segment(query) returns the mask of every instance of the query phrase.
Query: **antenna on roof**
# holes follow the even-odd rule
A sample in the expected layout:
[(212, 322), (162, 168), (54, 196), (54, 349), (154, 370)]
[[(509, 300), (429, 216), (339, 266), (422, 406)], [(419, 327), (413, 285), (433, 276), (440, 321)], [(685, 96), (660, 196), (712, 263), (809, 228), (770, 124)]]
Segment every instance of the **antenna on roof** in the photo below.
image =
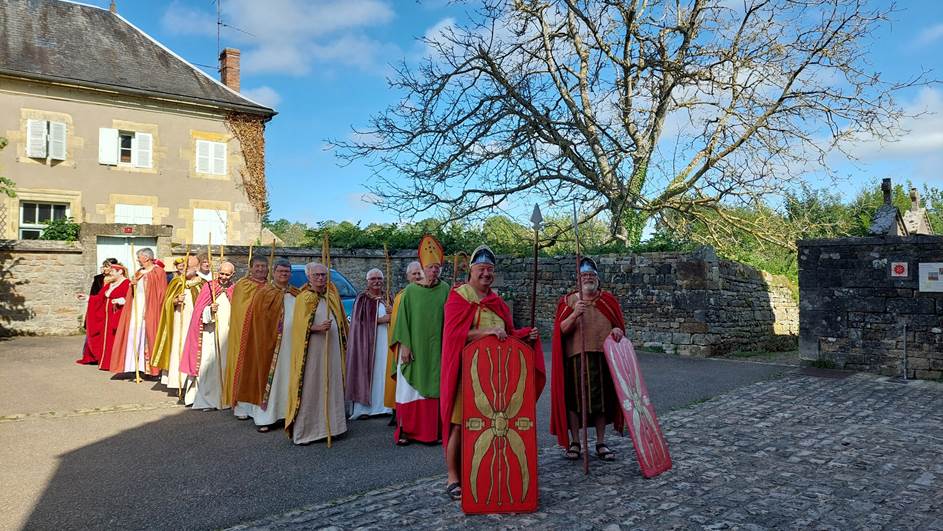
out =
[(220, 53), (220, 30), (222, 25), (221, 16), (221, 0), (215, 0), (217, 9), (217, 49), (216, 56), (218, 57)]
[(111, 0), (109, 7), (109, 12), (115, 14), (117, 13), (117, 9), (116, 2), (115, 0)]

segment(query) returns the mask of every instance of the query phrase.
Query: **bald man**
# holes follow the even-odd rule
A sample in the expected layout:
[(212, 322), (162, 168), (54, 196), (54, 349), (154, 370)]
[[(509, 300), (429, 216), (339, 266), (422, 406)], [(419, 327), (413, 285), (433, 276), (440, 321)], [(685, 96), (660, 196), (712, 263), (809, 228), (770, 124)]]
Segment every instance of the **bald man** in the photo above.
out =
[(216, 279), (205, 284), (197, 299), (190, 324), (180, 370), (188, 376), (188, 383), (193, 383), (196, 389), (192, 409), (209, 410), (226, 408), (221, 402), (222, 377), (226, 372), (225, 364), (229, 338), (229, 330), (232, 296), (234, 287), (233, 278), (235, 271), (234, 264), (224, 261), (220, 266)]

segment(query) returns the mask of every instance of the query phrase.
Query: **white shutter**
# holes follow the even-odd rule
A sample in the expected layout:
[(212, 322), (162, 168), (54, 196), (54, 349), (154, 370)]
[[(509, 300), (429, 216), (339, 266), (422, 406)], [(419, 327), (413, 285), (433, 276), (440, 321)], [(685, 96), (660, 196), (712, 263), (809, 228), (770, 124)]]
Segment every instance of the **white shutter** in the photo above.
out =
[(210, 142), (200, 140), (196, 140), (196, 173), (211, 173), (211, 155)]
[(31, 119), (27, 121), (27, 141), (26, 152), (28, 157), (33, 158), (46, 158), (47, 154), (47, 122), (44, 120), (35, 120)]
[(119, 152), (119, 133), (117, 129), (107, 128), (100, 128), (99, 133), (99, 163), (106, 165), (117, 165)]
[(66, 144), (67, 132), (66, 124), (61, 122), (49, 122), (49, 158), (55, 160), (66, 160), (67, 150)]
[(140, 168), (152, 168), (152, 134), (136, 132), (132, 140), (132, 166)]
[(227, 145), (224, 143), (212, 142), (213, 154), (212, 173), (218, 175), (226, 175), (226, 165)]

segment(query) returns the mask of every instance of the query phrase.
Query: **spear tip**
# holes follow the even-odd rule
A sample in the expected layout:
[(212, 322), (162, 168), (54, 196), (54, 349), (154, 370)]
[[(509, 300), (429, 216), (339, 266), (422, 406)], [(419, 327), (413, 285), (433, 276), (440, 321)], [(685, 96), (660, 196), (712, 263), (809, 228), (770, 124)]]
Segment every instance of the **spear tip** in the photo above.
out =
[(535, 203), (532, 215), (530, 219), (532, 223), (535, 230), (539, 230), (541, 225), (543, 221), (543, 218), (538, 204)]

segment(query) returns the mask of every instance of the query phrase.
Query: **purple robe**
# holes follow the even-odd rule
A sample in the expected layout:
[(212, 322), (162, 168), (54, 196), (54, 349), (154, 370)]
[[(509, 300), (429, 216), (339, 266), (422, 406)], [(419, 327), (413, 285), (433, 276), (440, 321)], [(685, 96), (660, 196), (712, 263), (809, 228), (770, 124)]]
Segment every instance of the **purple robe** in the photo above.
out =
[(347, 345), (347, 354), (346, 391), (345, 396), (346, 400), (363, 404), (367, 406), (371, 406), (371, 390), (376, 344), (377, 316), (380, 299), (374, 299), (364, 292), (358, 295), (354, 305)]

